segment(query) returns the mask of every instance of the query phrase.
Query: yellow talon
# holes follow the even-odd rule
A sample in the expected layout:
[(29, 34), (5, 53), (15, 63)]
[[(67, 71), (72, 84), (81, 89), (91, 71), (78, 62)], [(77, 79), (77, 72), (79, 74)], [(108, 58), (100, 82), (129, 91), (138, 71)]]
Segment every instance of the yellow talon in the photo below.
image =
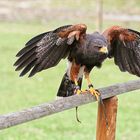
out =
[(82, 91), (78, 89), (77, 91), (76, 89), (76, 94), (81, 94)]
[(90, 93), (96, 97), (97, 101), (99, 101), (99, 99), (100, 93), (97, 91), (92, 87), (89, 88)]
[(83, 90), (82, 88), (81, 92), (83, 93), (87, 93), (87, 90)]
[(76, 87), (76, 88), (74, 92), (76, 93), (74, 94), (80, 94), (86, 92), (85, 90), (80, 90), (80, 88), (76, 79), (74, 80)]
[(75, 94), (87, 93), (87, 90), (83, 90), (77, 89), (76, 91), (75, 89)]

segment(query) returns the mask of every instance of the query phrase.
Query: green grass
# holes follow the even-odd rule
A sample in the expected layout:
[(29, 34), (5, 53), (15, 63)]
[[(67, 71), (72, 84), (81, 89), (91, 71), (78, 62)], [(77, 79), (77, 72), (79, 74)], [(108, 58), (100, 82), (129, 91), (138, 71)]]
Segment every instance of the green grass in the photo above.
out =
[[(38, 74), (34, 77), (30, 79), (26, 77), (20, 78), (18, 76), (19, 73), (14, 71), (13, 63), (16, 61), (15, 55), (24, 45), (28, 39), (37, 34), (54, 28), (58, 26), (59, 22), (56, 22), (52, 24), (50, 23), (46, 25), (41, 25), (37, 23), (8, 23), (0, 23), (0, 84), (0, 114), (3, 114), (11, 112), (20, 110), (24, 108), (30, 107), (41, 103), (50, 101), (54, 99), (62, 77), (65, 71), (65, 60), (61, 61), (61, 63), (55, 68), (50, 69), (42, 72)], [(72, 140), (84, 140), (95, 139), (96, 123), (97, 107), (97, 103), (93, 103), (79, 107), (79, 114), (82, 124), (77, 123), (75, 117), (75, 109), (68, 110), (42, 119), (30, 122), (17, 126), (4, 130), (0, 131), (0, 140), (41, 140), (45, 139), (52, 140), (66, 140), (70, 138)], [(119, 104), (117, 120), (117, 127), (116, 140), (126, 140), (139, 139), (140, 135), (140, 104), (139, 100), (140, 96), (139, 91), (132, 92), (119, 96)], [(96, 88), (110, 85), (116, 83), (124, 82), (138, 78), (127, 73), (123, 73), (119, 71), (118, 67), (114, 65), (113, 60), (107, 60), (103, 66), (100, 70), (95, 68), (92, 72), (91, 76), (94, 84)], [(92, 29), (92, 27), (89, 22), (89, 28)], [(84, 83), (84, 88), (85, 87), (85, 81)]]

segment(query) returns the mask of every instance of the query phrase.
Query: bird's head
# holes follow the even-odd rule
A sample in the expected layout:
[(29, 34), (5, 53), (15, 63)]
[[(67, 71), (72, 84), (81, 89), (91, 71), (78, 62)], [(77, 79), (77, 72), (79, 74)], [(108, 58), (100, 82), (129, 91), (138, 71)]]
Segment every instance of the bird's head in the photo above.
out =
[(90, 47), (91, 45), (94, 51), (95, 52), (101, 54), (108, 54), (107, 41), (104, 36), (98, 33), (99, 32), (93, 32), (95, 33), (91, 34), (90, 41)]

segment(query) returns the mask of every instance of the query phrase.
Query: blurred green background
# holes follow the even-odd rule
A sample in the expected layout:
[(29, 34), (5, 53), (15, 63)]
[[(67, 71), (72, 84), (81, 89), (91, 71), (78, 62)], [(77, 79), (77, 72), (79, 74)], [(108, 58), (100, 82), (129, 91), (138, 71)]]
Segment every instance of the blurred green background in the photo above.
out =
[[(97, 1), (91, 0), (58, 0), (21, 0), (1, 0), (0, 3), (0, 76), (0, 114), (3, 114), (16, 111), (36, 105), (53, 100), (55, 99), (57, 90), (66, 68), (66, 60), (62, 60), (61, 62), (57, 67), (49, 69), (38, 74), (32, 78), (27, 78), (27, 76), (21, 78), (17, 77), (19, 73), (14, 71), (13, 63), (16, 61), (15, 55), (24, 45), (30, 38), (38, 34), (58, 27), (66, 24), (85, 23), (88, 27), (88, 32), (92, 32), (96, 30), (97, 26)], [(65, 140), (69, 139), (74, 140), (91, 140), (95, 140), (97, 108), (97, 103), (92, 103), (90, 104), (79, 107), (79, 116), (82, 123), (80, 124), (76, 122), (75, 115), (75, 109), (68, 110), (57, 114), (24, 124), (0, 131), (0, 140), (44, 140), (42, 139), (51, 140)], [(116, 140), (135, 140), (140, 138), (140, 102), (139, 100), (140, 96), (139, 91), (124, 94), (119, 96), (119, 104), (117, 120), (117, 125)], [(94, 69), (91, 76), (95, 87), (97, 88), (131, 80), (138, 79), (138, 77), (125, 73), (120, 72), (118, 67), (114, 65), (113, 60), (107, 60), (101, 69)], [(111, 14), (117, 17), (116, 15), (140, 15), (140, 0), (119, 0), (115, 1), (109, 0), (104, 0), (104, 17), (108, 18), (108, 14)], [(115, 19), (105, 19), (103, 23), (103, 29), (105, 29), (111, 25), (120, 25), (140, 31), (140, 21), (129, 20), (113, 21)], [(86, 88), (85, 81), (82, 86)]]

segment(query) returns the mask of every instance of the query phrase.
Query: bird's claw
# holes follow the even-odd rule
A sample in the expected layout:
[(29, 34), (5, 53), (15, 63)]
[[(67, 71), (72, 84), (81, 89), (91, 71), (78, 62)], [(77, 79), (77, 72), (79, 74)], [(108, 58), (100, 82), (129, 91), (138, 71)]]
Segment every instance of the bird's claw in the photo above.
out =
[(76, 86), (75, 90), (74, 91), (75, 95), (76, 94), (86, 93), (88, 91), (86, 90), (81, 90), (79, 86)]
[(81, 94), (83, 92), (79, 89), (78, 89), (73, 92), (76, 94)]
[(79, 86), (75, 86), (74, 93), (77, 94), (81, 94), (82, 91), (81, 91)]
[(90, 87), (89, 90), (90, 93), (95, 96), (96, 100), (99, 101), (99, 98), (100, 94), (98, 90), (96, 90), (92, 87)]

